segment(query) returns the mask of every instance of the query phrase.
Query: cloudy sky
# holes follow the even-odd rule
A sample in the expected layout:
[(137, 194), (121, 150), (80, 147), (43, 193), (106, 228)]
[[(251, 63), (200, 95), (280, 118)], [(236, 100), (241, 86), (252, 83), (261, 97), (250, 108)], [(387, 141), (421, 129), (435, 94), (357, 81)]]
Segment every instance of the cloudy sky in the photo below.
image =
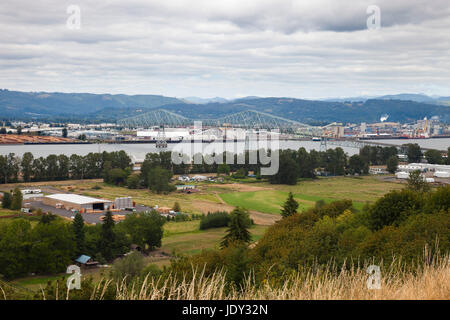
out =
[[(77, 0), (15, 0), (0, 2), (0, 87), (12, 90), (142, 94), (160, 94), (179, 97), (195, 96), (232, 98), (251, 95), (315, 98), (387, 94), (408, 92), (450, 96), (450, 4), (448, 0), (316, 0), (312, 1), (296, 0), (120, 0), (97, 1)], [(368, 29), (367, 21), (373, 13), (366, 13), (369, 5), (377, 5), (381, 11), (380, 29)], [(76, 28), (77, 17), (68, 8), (71, 4), (80, 8), (80, 29)]]

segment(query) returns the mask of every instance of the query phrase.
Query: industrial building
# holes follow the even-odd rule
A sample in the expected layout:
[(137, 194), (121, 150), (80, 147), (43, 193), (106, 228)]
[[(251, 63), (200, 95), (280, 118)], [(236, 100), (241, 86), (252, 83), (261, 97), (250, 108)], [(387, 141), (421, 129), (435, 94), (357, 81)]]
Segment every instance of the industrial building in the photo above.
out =
[(112, 201), (103, 199), (98, 199), (90, 197), (73, 194), (52, 194), (54, 195), (49, 195), (42, 198), (43, 204), (55, 207), (56, 208), (63, 208), (67, 210), (72, 210), (72, 209), (84, 212), (95, 211), (99, 210), (103, 211), (113, 207), (114, 203)]
[(418, 170), (422, 172), (434, 172), (434, 176), (437, 177), (447, 178), (450, 177), (450, 165), (427, 164), (425, 163), (409, 163), (411, 164), (404, 165), (400, 165), (398, 166), (398, 170), (404, 172), (408, 172), (408, 173), (413, 171)]
[(395, 174), (398, 179), (406, 179), (409, 177), (410, 173), (414, 171), (419, 170), (427, 180), (427, 182), (434, 182), (434, 179), (429, 176), (433, 175), (436, 178), (446, 179), (450, 178), (450, 165), (443, 165), (423, 163), (411, 163), (406, 165), (399, 165), (398, 168), (399, 171)]

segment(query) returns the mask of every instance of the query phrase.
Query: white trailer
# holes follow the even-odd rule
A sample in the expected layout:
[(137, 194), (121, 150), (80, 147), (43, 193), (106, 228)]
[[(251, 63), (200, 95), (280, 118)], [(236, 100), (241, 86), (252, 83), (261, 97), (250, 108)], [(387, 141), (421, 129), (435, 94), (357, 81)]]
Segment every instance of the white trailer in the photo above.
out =
[(435, 177), (442, 178), (450, 178), (450, 172), (448, 171), (436, 171), (434, 174)]
[(402, 171), (400, 172), (395, 173), (397, 179), (408, 179), (409, 177), (409, 173), (407, 172)]
[(118, 197), (120, 198), (115, 198), (114, 204), (116, 209), (122, 209), (131, 208), (133, 207), (132, 198), (130, 197)]

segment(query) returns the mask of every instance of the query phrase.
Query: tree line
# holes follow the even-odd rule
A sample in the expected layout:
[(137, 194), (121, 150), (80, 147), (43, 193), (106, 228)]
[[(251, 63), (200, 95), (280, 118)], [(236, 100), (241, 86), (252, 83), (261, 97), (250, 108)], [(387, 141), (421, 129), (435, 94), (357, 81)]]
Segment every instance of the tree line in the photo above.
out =
[[(53, 155), (35, 158), (32, 153), (26, 152), (21, 158), (12, 153), (0, 157), (0, 183), (39, 181), (50, 181), (72, 179), (86, 179), (103, 178), (105, 182), (117, 185), (127, 186), (134, 189), (144, 187), (156, 192), (167, 192), (172, 191), (176, 188), (169, 183), (174, 174), (215, 173), (228, 175), (233, 171), (235, 177), (244, 178), (252, 171), (257, 178), (261, 178), (260, 172), (262, 167), (258, 151), (252, 150), (239, 155), (226, 153), (206, 155), (194, 154), (194, 161), (190, 161), (187, 155), (182, 155), (184, 162), (180, 164), (174, 164), (171, 159), (171, 152), (148, 153), (142, 165), (140, 174), (132, 174), (132, 161), (125, 151), (90, 153), (85, 156), (74, 154), (69, 157), (65, 155)], [(327, 175), (339, 176), (349, 174), (367, 174), (371, 165), (386, 165), (389, 172), (394, 173), (399, 163), (397, 147), (366, 146), (361, 148), (359, 153), (349, 157), (341, 148), (329, 149), (325, 151), (307, 151), (303, 147), (296, 150), (279, 150), (279, 170), (277, 174), (265, 177), (273, 184), (295, 184), (299, 178), (314, 178), (317, 173)], [(431, 164), (450, 164), (450, 157), (444, 158), (439, 150), (428, 150), (423, 154), (419, 144), (405, 144), (403, 148), (408, 157), (408, 162), (420, 162), (423, 157)], [(251, 164), (249, 159), (257, 159), (257, 164)], [(230, 164), (225, 163), (227, 159), (234, 159)], [(212, 163), (204, 158), (216, 159)], [(271, 151), (267, 150), (269, 157)]]
[(111, 212), (107, 212), (103, 223), (92, 226), (84, 223), (82, 216), (78, 212), (72, 223), (67, 223), (57, 216), (50, 214), (24, 218), (17, 218), (7, 223), (0, 224), (0, 276), (10, 279), (31, 274), (52, 274), (64, 272), (68, 265), (73, 264), (73, 260), (82, 254), (88, 255), (97, 261), (104, 264), (130, 251), (130, 245), (135, 244), (145, 251), (160, 247), (163, 234), (162, 226), (167, 221), (155, 211), (129, 214), (124, 221), (116, 224), (113, 219)]
[(73, 154), (69, 157), (65, 155), (56, 155), (52, 154), (45, 157), (36, 157), (30, 152), (26, 152), (21, 158), (12, 153), (4, 156), (0, 154), (0, 183), (12, 183), (21, 181), (25, 182), (38, 181), (51, 181), (73, 179), (83, 179), (108, 178), (108, 172), (113, 169), (119, 169), (131, 172), (132, 162), (130, 158), (125, 151), (105, 152), (99, 153), (90, 153), (85, 156), (81, 156), (77, 154)]

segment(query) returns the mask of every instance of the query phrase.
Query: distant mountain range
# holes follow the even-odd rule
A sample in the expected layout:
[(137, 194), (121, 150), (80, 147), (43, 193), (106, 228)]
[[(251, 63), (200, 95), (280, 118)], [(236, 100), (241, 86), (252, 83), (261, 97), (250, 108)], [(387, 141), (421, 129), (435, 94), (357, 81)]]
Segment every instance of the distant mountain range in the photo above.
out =
[(0, 117), (7, 118), (27, 118), (52, 116), (65, 117), (82, 116), (94, 113), (101, 110), (109, 108), (113, 109), (130, 108), (140, 108), (147, 109), (159, 107), (169, 104), (180, 103), (184, 103), (181, 100), (159, 95), (127, 95), (119, 94), (115, 95), (107, 94), (67, 93), (27, 92), (23, 92), (4, 90), (0, 90)]
[(210, 98), (189, 97), (188, 97), (181, 99), (188, 103), (198, 104), (217, 103), (226, 103), (230, 101), (228, 100), (220, 97)]
[(385, 114), (389, 115), (388, 121), (407, 122), (425, 118), (438, 117), (443, 121), (450, 122), (450, 107), (445, 104), (450, 103), (450, 97), (429, 97), (424, 95), (406, 94), (359, 99), (358, 97), (343, 99), (329, 99), (324, 101), (274, 97), (270, 98), (249, 97), (233, 100), (218, 98), (205, 99), (193, 97), (181, 99), (155, 95), (123, 95), (75, 93), (17, 92), (19, 91), (0, 90), (0, 120), (19, 119), (25, 120), (36, 119), (59, 121), (88, 121), (92, 122), (107, 121), (113, 121), (142, 114), (157, 109), (164, 109), (191, 119), (213, 119), (247, 110), (254, 110), (305, 123), (330, 122), (376, 122)]
[(427, 95), (423, 94), (415, 94), (403, 93), (401, 94), (392, 95), (376, 96), (365, 96), (342, 98), (334, 98), (326, 99), (325, 101), (343, 102), (347, 102), (366, 101), (370, 99), (389, 100), (394, 100), (411, 101), (424, 103), (446, 105), (450, 105), (450, 97), (431, 97)]

